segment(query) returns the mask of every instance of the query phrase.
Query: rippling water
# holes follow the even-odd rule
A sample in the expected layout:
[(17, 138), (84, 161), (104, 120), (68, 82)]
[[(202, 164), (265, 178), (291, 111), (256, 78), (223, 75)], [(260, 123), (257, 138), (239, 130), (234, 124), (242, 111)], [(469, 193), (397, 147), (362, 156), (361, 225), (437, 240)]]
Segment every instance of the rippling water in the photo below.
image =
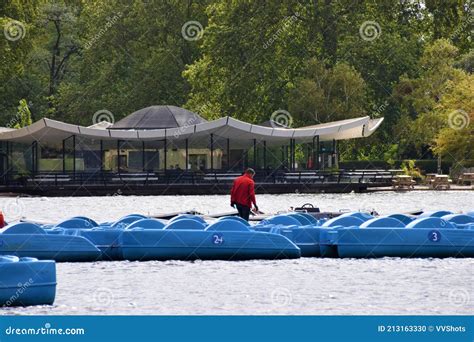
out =
[[(1, 314), (281, 314), (471, 314), (474, 310), (474, 259), (408, 259), (390, 258), (365, 260), (304, 258), (296, 260), (228, 262), (220, 261), (203, 261), (66, 263), (58, 264), (58, 283), (56, 301), (53, 306), (0, 309)], [(24, 217), (28, 219), (53, 222), (77, 215), (86, 215), (99, 221), (112, 220), (133, 212), (147, 214), (188, 209), (195, 209), (201, 212), (217, 212), (230, 210), (228, 196), (155, 196), (141, 197), (108, 196), (102, 197), (0, 199), (0, 204), (9, 219)], [(420, 209), (446, 209), (454, 211), (474, 210), (474, 191), (450, 191), (436, 192), (414, 191), (404, 193), (384, 192), (365, 194), (320, 194), (262, 195), (257, 197), (261, 210), (272, 212), (308, 202), (316, 204), (324, 210), (352, 209), (374, 209), (382, 214)]]

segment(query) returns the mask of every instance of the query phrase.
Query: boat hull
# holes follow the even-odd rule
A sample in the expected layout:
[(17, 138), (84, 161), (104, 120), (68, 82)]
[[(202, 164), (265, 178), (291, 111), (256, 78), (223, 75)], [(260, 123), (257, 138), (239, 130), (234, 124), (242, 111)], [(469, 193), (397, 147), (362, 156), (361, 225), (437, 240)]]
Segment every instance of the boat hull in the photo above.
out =
[(54, 303), (56, 288), (56, 269), (54, 261), (48, 260), (39, 261), (32, 258), (26, 258), (11, 262), (2, 262), (0, 256), (0, 306), (18, 306), (41, 305), (50, 305)]
[(297, 258), (301, 256), (300, 249), (285, 237), (279, 235), (260, 232), (225, 232), (181, 230), (138, 230), (124, 231), (121, 237), (121, 243), (124, 258), (128, 260), (167, 260), (171, 259), (188, 260), (236, 260), (259, 259), (276, 259)]
[(367, 228), (363, 229), (357, 228), (340, 229), (333, 236), (332, 244), (336, 247), (338, 256), (344, 258), (365, 258), (388, 257), (433, 257), (437, 258), (450, 257), (474, 257), (474, 231), (465, 229), (421, 229), (395, 228), (391, 229), (383, 228)]
[(265, 226), (259, 227), (257, 226), (253, 228), (257, 231), (263, 231), (281, 235), (284, 236), (294, 243), (296, 246), (300, 248), (302, 258), (303, 257), (321, 257), (320, 244), (320, 237), (322, 228), (312, 227), (313, 226), (303, 227), (292, 227), (290, 228)]
[(101, 251), (85, 238), (78, 236), (43, 234), (0, 234), (0, 255), (14, 255), (20, 257), (32, 257), (44, 260), (54, 260), (60, 262), (71, 262), (94, 261), (100, 259)]

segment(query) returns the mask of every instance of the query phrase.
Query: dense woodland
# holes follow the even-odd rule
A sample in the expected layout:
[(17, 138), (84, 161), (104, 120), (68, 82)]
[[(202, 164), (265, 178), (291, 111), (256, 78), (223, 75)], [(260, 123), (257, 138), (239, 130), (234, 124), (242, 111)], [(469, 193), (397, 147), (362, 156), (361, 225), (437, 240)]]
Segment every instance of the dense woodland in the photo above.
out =
[(84, 125), (92, 125), (94, 113), (101, 110), (111, 111), (116, 121), (137, 109), (156, 104), (167, 104), (185, 107), (211, 119), (227, 115), (255, 123), (269, 120), (275, 111), (292, 115), (287, 123), (296, 127), (361, 116), (384, 117), (385, 121), (377, 133), (370, 138), (344, 142), (340, 146), (342, 160), (372, 160), (431, 159), (439, 155), (462, 164), (466, 159), (474, 159), (473, 123), (474, 119), (474, 57), (473, 46), (474, 2), (450, 0), (394, 0), (376, 1), (348, 0), (275, 0), (271, 1), (227, 0), (113, 0), (66, 0), (62, 1), (28, 0), (3, 0), (0, 4), (0, 18), (4, 35), (0, 39), (0, 126), (18, 127), (30, 122), (24, 116), (30, 112), (33, 121), (46, 117)]

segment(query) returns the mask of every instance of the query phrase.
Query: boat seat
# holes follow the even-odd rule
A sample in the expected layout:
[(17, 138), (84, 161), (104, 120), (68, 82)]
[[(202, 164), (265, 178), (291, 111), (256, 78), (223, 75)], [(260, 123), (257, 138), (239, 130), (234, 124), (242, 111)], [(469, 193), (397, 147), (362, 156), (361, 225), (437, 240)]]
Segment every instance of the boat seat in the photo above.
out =
[(166, 226), (165, 225), (162, 221), (156, 219), (146, 218), (134, 222), (129, 225), (126, 229), (140, 228), (147, 229), (162, 229)]
[(341, 215), (341, 216), (336, 217), (329, 220), (325, 222), (322, 226), (323, 227), (333, 227), (340, 226), (344, 227), (359, 226), (363, 224), (364, 222), (361, 218), (353, 216), (345, 216)]
[(32, 223), (20, 222), (7, 227), (3, 230), (2, 234), (47, 234), (46, 231), (37, 225)]
[(362, 221), (366, 221), (374, 218), (375, 217), (367, 213), (361, 212), (348, 212), (350, 213), (345, 213), (339, 216), (340, 217), (355, 217), (361, 219)]
[(441, 229), (455, 229), (456, 227), (451, 223), (445, 220), (438, 217), (424, 217), (426, 218), (422, 218), (415, 220), (406, 226), (406, 228), (425, 228), (430, 229), (434, 228)]
[(222, 217), (217, 220), (218, 222), (223, 221), (235, 221), (240, 222), (245, 225), (247, 226), (251, 226), (250, 225), (247, 221), (242, 218), (238, 216), (226, 216)]
[(450, 211), (441, 210), (439, 211), (435, 211), (425, 212), (418, 216), (420, 218), (432, 217), (436, 217), (440, 218), (443, 216), (448, 215), (453, 213)]
[(144, 218), (143, 215), (129, 215), (120, 219), (114, 223), (112, 225), (113, 228), (124, 228), (131, 224), (131, 223), (135, 222)]
[(74, 219), (82, 219), (88, 221), (91, 225), (92, 226), (99, 226), (99, 224), (95, 221), (94, 220), (84, 216), (78, 216), (71, 218)]
[(364, 223), (360, 225), (360, 228), (405, 228), (405, 224), (399, 220), (395, 218), (391, 217), (381, 217), (379, 218), (374, 218), (364, 222)]
[(177, 216), (176, 216), (169, 220), (169, 223), (184, 219), (194, 220), (195, 221), (204, 224), (206, 224), (206, 221), (201, 217), (196, 215), (188, 214), (181, 214)]
[(309, 214), (305, 212), (297, 212), (297, 214), (298, 214), (305, 217), (306, 219), (310, 221), (310, 224), (315, 225), (319, 225), (319, 223), (317, 219), (310, 214)]
[(449, 222), (457, 224), (467, 224), (474, 223), (474, 217), (468, 216), (470, 215), (458, 214), (450, 214), (442, 217), (442, 219), (443, 219)]
[(301, 225), (309, 225), (313, 224), (313, 222), (303, 215), (299, 213), (290, 213), (286, 215), (293, 218), (294, 218), (299, 221)]
[(291, 216), (285, 214), (283, 215), (279, 215), (273, 216), (262, 221), (262, 224), (266, 224), (285, 225), (301, 225), (300, 221), (297, 219)]
[(163, 229), (168, 230), (204, 230), (205, 226), (205, 225), (198, 221), (193, 219), (187, 219), (183, 218), (183, 219), (176, 220), (173, 222), (168, 223), (167, 225), (163, 227)]
[(206, 231), (227, 232), (226, 231), (230, 232), (233, 231), (233, 232), (238, 231), (250, 231), (249, 227), (242, 223), (238, 221), (234, 220), (222, 220), (224, 221), (219, 221), (212, 224), (205, 228)]
[(54, 228), (60, 228), (85, 229), (89, 229), (93, 227), (92, 223), (89, 220), (81, 218), (72, 218), (59, 223), (54, 226)]
[(413, 217), (403, 214), (393, 214), (386, 216), (389, 217), (394, 218), (402, 222), (406, 225), (407, 225), (413, 221), (414, 219)]

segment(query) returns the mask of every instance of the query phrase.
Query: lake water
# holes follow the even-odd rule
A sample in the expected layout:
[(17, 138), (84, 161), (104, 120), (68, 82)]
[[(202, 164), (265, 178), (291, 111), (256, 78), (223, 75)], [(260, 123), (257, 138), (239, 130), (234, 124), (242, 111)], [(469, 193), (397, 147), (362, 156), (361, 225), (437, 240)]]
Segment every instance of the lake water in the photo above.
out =
[[(390, 258), (362, 260), (305, 258), (294, 260), (266, 261), (259, 260), (240, 262), (208, 261), (186, 262), (177, 261), (159, 262), (126, 262), (67, 263), (57, 264), (58, 286), (55, 305), (51, 306), (0, 309), (0, 314), (122, 314), (126, 315), (149, 314), (357, 314), (471, 314), (474, 310), (474, 259), (408, 259)], [(40, 221), (55, 222), (76, 215), (87, 216), (99, 221), (114, 220), (131, 213), (151, 214), (192, 209), (205, 213), (225, 212), (230, 209), (228, 196), (107, 196), (103, 197), (25, 198), (0, 198), (0, 205), (8, 220), (23, 218)], [(474, 210), (474, 191), (445, 191), (439, 192), (414, 191), (410, 192), (381, 192), (366, 194), (315, 194), (261, 195), (257, 198), (261, 211), (274, 212), (310, 202), (327, 211), (373, 209), (382, 214), (423, 209), (428, 210), (445, 209), (457, 212)]]

